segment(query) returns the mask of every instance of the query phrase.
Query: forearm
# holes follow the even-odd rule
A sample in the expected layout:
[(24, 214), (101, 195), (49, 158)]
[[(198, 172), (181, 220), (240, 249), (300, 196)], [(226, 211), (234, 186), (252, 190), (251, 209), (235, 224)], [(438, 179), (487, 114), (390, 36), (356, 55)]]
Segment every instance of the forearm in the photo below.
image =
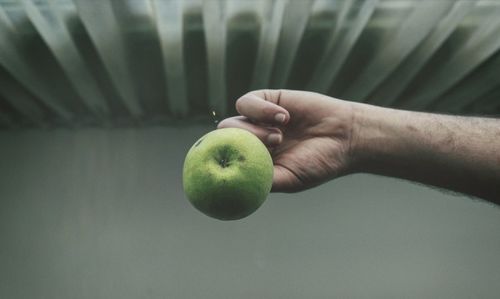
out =
[(355, 104), (354, 122), (351, 152), (354, 171), (372, 173), (415, 181), (479, 197), (500, 204), (500, 120), (471, 117), (461, 117), (405, 111), (360, 104)]

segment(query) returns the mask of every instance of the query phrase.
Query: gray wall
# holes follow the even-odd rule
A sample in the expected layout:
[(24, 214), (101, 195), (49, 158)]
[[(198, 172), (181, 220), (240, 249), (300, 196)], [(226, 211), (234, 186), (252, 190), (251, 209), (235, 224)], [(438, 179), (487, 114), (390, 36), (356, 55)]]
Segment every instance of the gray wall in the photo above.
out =
[(139, 130), (71, 130), (6, 132), (0, 134), (0, 298), (333, 298), (498, 298), (500, 288), (500, 208), (463, 197), (449, 195), (424, 187), (392, 179), (363, 175), (345, 177), (300, 194), (273, 194), (256, 214), (238, 222), (221, 222), (202, 215), (189, 205), (182, 192), (181, 171), (184, 155), (196, 138), (211, 128), (154, 128)]

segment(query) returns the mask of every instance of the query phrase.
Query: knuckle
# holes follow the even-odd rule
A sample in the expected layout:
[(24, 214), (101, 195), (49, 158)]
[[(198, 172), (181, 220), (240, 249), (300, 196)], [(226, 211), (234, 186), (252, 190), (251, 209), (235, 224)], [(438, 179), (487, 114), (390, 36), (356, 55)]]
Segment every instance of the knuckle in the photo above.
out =
[(279, 104), (280, 98), (282, 93), (282, 89), (264, 89), (266, 90), (262, 90), (264, 98), (267, 101), (275, 104)]
[(241, 109), (244, 109), (245, 103), (249, 98), (250, 93), (247, 93), (236, 100), (235, 105), (237, 111), (240, 112), (241, 112)]
[(235, 108), (236, 106), (237, 111), (240, 111), (241, 107), (241, 102), (243, 97), (241, 97), (237, 99), (235, 103)]

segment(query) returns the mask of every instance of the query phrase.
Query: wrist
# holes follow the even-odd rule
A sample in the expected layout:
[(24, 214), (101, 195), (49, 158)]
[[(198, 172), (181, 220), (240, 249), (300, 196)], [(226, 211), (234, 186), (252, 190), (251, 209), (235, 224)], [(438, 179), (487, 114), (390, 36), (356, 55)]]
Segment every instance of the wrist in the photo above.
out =
[(351, 138), (349, 149), (351, 164), (350, 166), (351, 172), (355, 173), (359, 172), (378, 173), (384, 165), (393, 151), (395, 136), (398, 135), (397, 130), (398, 119), (400, 111), (388, 108), (359, 103), (353, 103), (353, 110)]

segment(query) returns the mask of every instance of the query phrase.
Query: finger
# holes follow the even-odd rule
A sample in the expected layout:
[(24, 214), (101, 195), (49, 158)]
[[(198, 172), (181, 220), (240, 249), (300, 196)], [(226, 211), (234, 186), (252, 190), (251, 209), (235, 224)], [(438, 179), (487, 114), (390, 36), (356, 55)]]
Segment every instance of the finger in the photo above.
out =
[(247, 118), (242, 116), (227, 118), (220, 122), (217, 129), (226, 128), (239, 128), (244, 129), (252, 133), (258, 137), (267, 147), (272, 147), (280, 144), (283, 138), (281, 130), (277, 128), (269, 127), (265, 127), (259, 126), (249, 122)]
[(287, 123), (290, 119), (290, 115), (288, 111), (284, 108), (274, 103), (267, 101), (256, 92), (250, 92), (239, 98), (236, 103), (236, 108), (238, 112), (242, 115), (247, 117), (256, 122), (264, 123), (272, 125), (283, 125)]
[(272, 187), (271, 192), (284, 192), (288, 193), (292, 192), (296, 192), (300, 190), (302, 185), (300, 181), (286, 168), (280, 165), (275, 165), (274, 168), (273, 179), (273, 183)]

